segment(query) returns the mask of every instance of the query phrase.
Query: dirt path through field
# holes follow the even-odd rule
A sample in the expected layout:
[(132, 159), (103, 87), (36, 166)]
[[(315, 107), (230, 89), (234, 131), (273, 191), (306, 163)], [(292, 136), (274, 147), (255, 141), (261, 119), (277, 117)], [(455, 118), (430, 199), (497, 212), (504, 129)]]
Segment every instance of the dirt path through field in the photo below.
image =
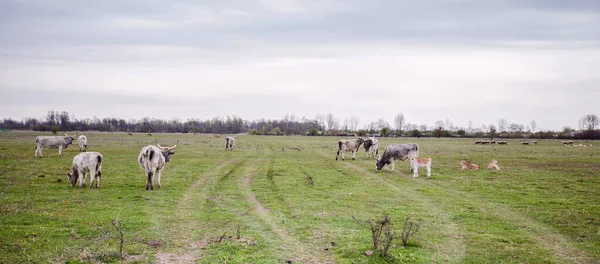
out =
[(292, 263), (335, 263), (329, 254), (325, 254), (320, 250), (311, 245), (304, 244), (289, 235), (285, 228), (279, 225), (274, 217), (270, 215), (269, 211), (256, 197), (251, 188), (253, 176), (258, 174), (258, 171), (256, 167), (256, 162), (253, 162), (252, 165), (248, 166), (239, 180), (238, 184), (240, 191), (246, 194), (247, 200), (250, 204), (253, 210), (252, 214), (256, 217), (273, 232), (279, 237), (283, 244), (283, 247), (286, 248), (285, 252)]
[(172, 219), (171, 226), (167, 227), (169, 236), (173, 239), (172, 244), (183, 245), (178, 252), (166, 252), (160, 251), (155, 255), (156, 263), (194, 263), (202, 254), (202, 250), (207, 244), (206, 240), (195, 241), (193, 237), (197, 230), (202, 228), (196, 214), (197, 210), (199, 210), (201, 201), (204, 201), (208, 193), (205, 189), (208, 189), (207, 183), (210, 178), (223, 172), (225, 168), (237, 163), (239, 159), (234, 158), (221, 163), (213, 169), (199, 175), (197, 179), (191, 184), (179, 200), (176, 206), (175, 215)]

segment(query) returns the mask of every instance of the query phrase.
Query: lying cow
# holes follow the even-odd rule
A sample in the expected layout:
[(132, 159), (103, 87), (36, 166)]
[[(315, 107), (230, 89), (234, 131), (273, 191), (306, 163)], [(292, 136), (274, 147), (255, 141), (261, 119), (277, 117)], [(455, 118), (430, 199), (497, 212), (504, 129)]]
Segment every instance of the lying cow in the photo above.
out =
[(377, 171), (381, 170), (384, 166), (391, 164), (392, 168), (392, 171), (394, 171), (394, 160), (404, 160), (408, 159), (412, 154), (414, 157), (418, 157), (419, 146), (413, 142), (408, 144), (392, 144), (386, 147), (384, 151), (383, 155), (378, 158), (376, 164), (376, 169)]
[(62, 156), (62, 150), (67, 149), (70, 144), (72, 144), (74, 137), (77, 133), (72, 136), (68, 136), (65, 132), (65, 136), (36, 136), (36, 142), (35, 157), (39, 156), (42, 157), (42, 151), (44, 148), (53, 149), (58, 148), (59, 157)]
[(81, 188), (84, 183), (88, 173), (90, 174), (90, 183), (89, 188), (92, 188), (94, 181), (96, 181), (96, 188), (99, 188), (99, 180), (100, 182), (102, 164), (103, 156), (98, 152), (84, 152), (86, 153), (81, 153), (75, 156), (73, 160), (72, 171), (71, 173), (67, 173), (69, 181), (73, 187), (80, 179), (79, 187)]
[(351, 151), (352, 153), (352, 157), (353, 161), (355, 159), (355, 155), (358, 150), (359, 149), (361, 144), (366, 140), (362, 138), (355, 135), (355, 139), (342, 139), (338, 141), (338, 149), (336, 157), (336, 160), (338, 160), (338, 156), (342, 153), (342, 160), (346, 160), (344, 158), (344, 152), (347, 151)]
[(378, 154), (378, 141), (374, 136), (364, 141), (365, 156), (368, 158), (372, 157), (371, 156), (375, 159)]

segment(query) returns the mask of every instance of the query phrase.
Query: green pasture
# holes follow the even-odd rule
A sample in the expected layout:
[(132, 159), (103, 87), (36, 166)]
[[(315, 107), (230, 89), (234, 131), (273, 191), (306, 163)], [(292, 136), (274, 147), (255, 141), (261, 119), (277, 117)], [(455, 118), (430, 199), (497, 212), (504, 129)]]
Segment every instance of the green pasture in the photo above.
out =
[[(346, 160), (335, 161), (338, 137), (262, 136), (237, 136), (234, 152), (225, 151), (225, 140), (207, 135), (165, 134), (87, 133), (89, 150), (102, 152), (104, 159), (100, 189), (70, 187), (66, 175), (70, 170), (73, 158), (79, 151), (76, 142), (59, 157), (56, 149), (45, 149), (43, 158), (34, 158), (34, 138), (42, 133), (24, 132), (0, 133), (0, 263), (100, 263), (121, 262), (119, 234), (111, 222), (116, 223), (123, 233), (123, 261), (145, 263), (514, 263), (600, 263), (600, 144), (585, 141), (577, 142), (595, 146), (585, 148), (565, 147), (558, 141), (542, 140), (536, 145), (522, 145), (517, 141), (509, 141), (508, 145), (475, 145), (472, 139), (380, 138), (380, 155), (387, 145), (394, 143), (416, 143), (420, 145), (420, 156), (430, 156), (433, 161), (431, 178), (425, 178), (425, 169), (420, 170), (421, 177), (413, 178), (407, 161), (397, 161), (395, 173), (388, 167), (376, 173), (374, 160), (365, 158), (362, 147), (355, 160), (346, 152)], [(373, 250), (370, 231), (356, 221), (380, 218), (386, 213), (391, 217), (395, 233), (399, 237), (406, 217), (423, 222), (419, 232), (411, 237), (406, 247), (397, 238), (386, 257)], [(162, 189), (146, 192), (144, 173), (136, 161), (141, 147), (154, 143), (157, 138), (161, 145), (179, 144), (162, 174)], [(480, 171), (460, 171), (462, 158), (482, 167)], [(487, 170), (487, 162), (496, 158), (501, 171)]]

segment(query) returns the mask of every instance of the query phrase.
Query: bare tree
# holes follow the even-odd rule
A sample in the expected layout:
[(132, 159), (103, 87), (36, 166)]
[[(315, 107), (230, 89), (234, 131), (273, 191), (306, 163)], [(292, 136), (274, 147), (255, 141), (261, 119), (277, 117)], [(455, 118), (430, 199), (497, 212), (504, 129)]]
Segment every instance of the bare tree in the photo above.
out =
[(320, 113), (318, 114), (316, 114), (315, 119), (318, 123), (319, 125), (322, 129), (326, 129), (325, 126), (325, 115)]
[(508, 125), (508, 130), (511, 132), (522, 132), (524, 130), (524, 126), (520, 124), (513, 123)]
[(343, 126), (342, 129), (345, 130), (350, 130), (351, 124), (350, 125), (350, 120), (349, 118), (345, 118), (343, 122)]
[(583, 116), (579, 119), (578, 123), (580, 130), (594, 130), (599, 127), (600, 123), (600, 119), (596, 115), (592, 114), (588, 114)]
[(444, 124), (444, 129), (447, 130), (452, 130), (453, 126), (453, 124), (447, 116), (445, 123)]
[(389, 123), (384, 120), (385, 119), (379, 118), (376, 124), (377, 124), (378, 129), (389, 128), (390, 128), (390, 127)]
[(490, 125), (489, 128), (489, 135), (492, 140), (495, 136), (496, 138), (496, 133), (497, 131), (494, 125)]
[(508, 123), (506, 119), (503, 118), (498, 121), (498, 132), (506, 132), (507, 126)]
[(359, 118), (355, 116), (351, 116), (350, 119), (350, 124), (351, 130), (356, 131), (358, 128), (360, 121), (360, 119)]
[(530, 122), (530, 126), (531, 132), (536, 132), (537, 129), (537, 125), (535, 120), (531, 120)]
[(468, 129), (467, 131), (469, 134), (473, 132), (473, 125), (472, 121), (469, 121), (468, 125)]
[(394, 121), (396, 131), (402, 131), (405, 125), (406, 120), (405, 119), (404, 115), (401, 113), (400, 113), (395, 116)]
[(48, 125), (52, 126), (57, 124), (59, 119), (58, 116), (59, 114), (53, 110), (49, 110), (47, 113), (46, 118), (47, 125)]
[(326, 114), (325, 119), (325, 120), (327, 127), (328, 130), (337, 129), (339, 124), (339, 122), (334, 116), (331, 112), (330, 112)]

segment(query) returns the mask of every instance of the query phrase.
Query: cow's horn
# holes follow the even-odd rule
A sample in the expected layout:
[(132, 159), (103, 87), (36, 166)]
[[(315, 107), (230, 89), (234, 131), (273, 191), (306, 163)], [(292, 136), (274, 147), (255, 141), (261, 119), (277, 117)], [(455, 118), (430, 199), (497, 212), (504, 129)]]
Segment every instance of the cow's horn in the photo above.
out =
[(179, 140), (177, 140), (177, 142), (174, 146), (169, 148), (169, 150), (171, 150), (177, 147), (177, 146), (179, 142)]

